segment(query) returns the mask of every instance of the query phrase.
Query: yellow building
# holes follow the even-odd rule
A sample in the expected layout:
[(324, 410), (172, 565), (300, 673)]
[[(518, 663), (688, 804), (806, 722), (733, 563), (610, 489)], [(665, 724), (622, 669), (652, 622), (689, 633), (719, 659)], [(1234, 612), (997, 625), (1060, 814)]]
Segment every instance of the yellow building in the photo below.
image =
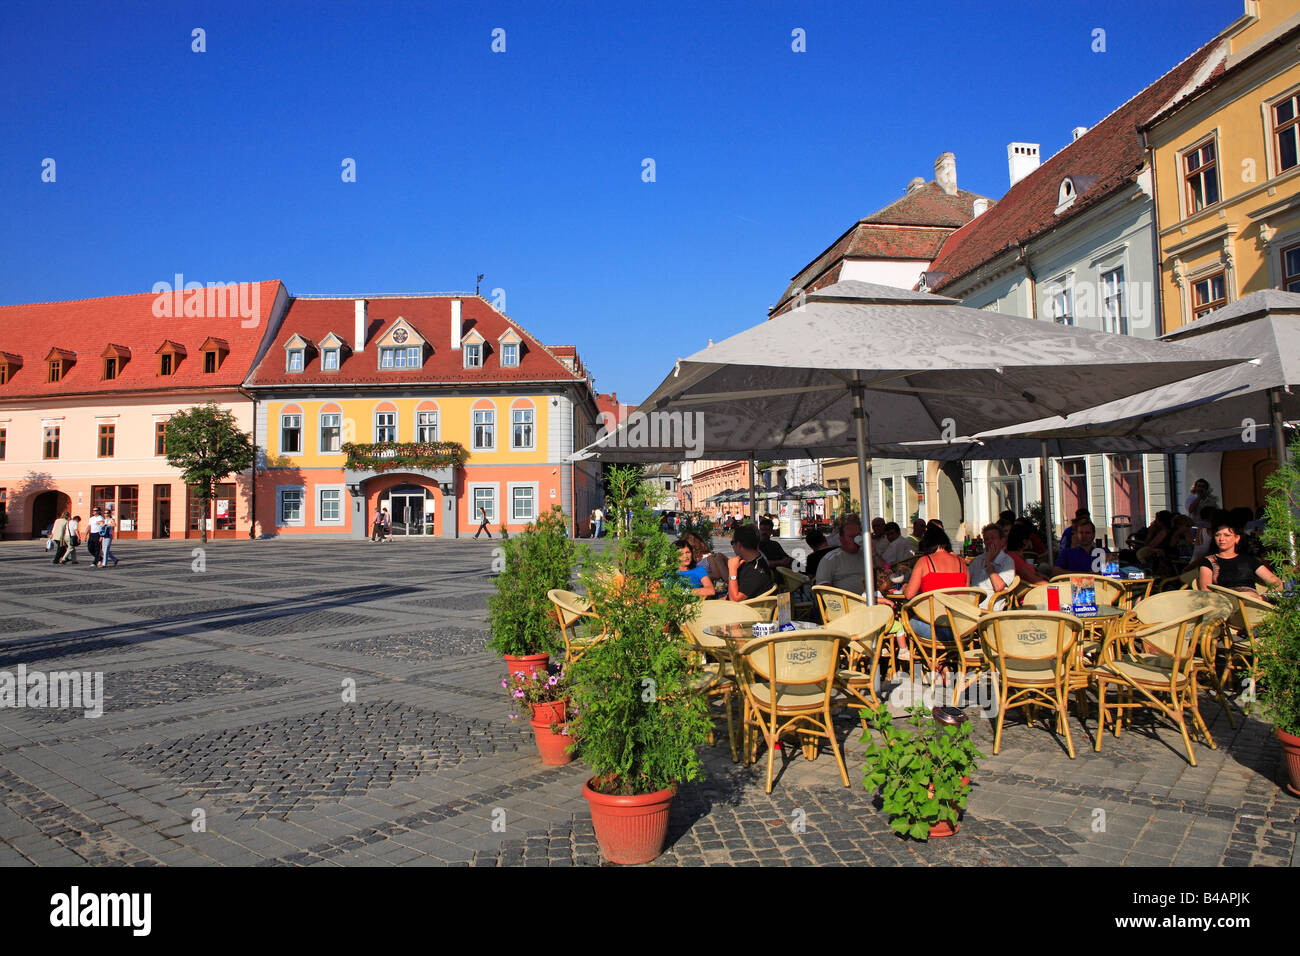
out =
[[(1300, 49), (1300, 15), (1295, 0), (1246, 0), (1244, 15), (1214, 38), (1215, 51), (1193, 79), (1143, 125), (1153, 168), (1160, 266), (1162, 331), (1170, 331), (1257, 290), (1272, 288), (1300, 291)], [(1259, 468), (1269, 451), (1225, 453), (1218, 464), (1224, 504), (1258, 504), (1262, 480), (1271, 468)], [(1209, 462), (1189, 465), (1193, 471), (1212, 467)]]

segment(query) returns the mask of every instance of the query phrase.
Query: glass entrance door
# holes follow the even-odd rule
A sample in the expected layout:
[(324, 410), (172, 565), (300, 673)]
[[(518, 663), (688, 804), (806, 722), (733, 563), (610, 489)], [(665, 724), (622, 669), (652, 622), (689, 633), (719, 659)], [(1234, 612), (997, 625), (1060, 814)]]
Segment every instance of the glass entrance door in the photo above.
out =
[(421, 490), (416, 492), (395, 492), (390, 495), (392, 530), (394, 535), (405, 534), (418, 535), (424, 533), (424, 512), (425, 496)]

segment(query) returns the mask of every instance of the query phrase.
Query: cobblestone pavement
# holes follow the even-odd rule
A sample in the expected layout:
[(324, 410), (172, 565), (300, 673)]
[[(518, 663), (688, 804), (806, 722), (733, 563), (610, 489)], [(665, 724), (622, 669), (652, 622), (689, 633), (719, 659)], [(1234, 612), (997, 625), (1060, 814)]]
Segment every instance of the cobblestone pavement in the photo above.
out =
[[(112, 570), (52, 566), (35, 542), (0, 544), (0, 669), (103, 671), (104, 715), (94, 720), (76, 711), (0, 708), (0, 864), (594, 865), (602, 863), (581, 789), (586, 772), (581, 760), (559, 769), (541, 766), (527, 724), (508, 721), (501, 662), (483, 648), (494, 542), (416, 540), (384, 545), (347, 541), (209, 542), (204, 572), (192, 571), (194, 542), (114, 542), (123, 563)], [(992, 756), (992, 725), (971, 709), (977, 740), (985, 754), (958, 836), (922, 844), (897, 837), (861, 781), (861, 726), (847, 715), (839, 727), (853, 786), (843, 787), (831, 755), (779, 759), (774, 793), (764, 794), (765, 762), (747, 769), (731, 763), (724, 739), (705, 752), (706, 778), (682, 787), (673, 807), (668, 851), (655, 865), (731, 864), (1004, 865), (1296, 865), (1300, 802), (1280, 789), (1279, 747), (1262, 721), (1240, 719), (1234, 730), (1208, 696), (1201, 704), (1219, 749), (1195, 743), (1199, 766), (1188, 766), (1176, 730), (1142, 722), (1092, 752), (1094, 721), (1071, 723), (1078, 758), (1072, 761), (1048, 727), (1009, 717), (1000, 755)]]

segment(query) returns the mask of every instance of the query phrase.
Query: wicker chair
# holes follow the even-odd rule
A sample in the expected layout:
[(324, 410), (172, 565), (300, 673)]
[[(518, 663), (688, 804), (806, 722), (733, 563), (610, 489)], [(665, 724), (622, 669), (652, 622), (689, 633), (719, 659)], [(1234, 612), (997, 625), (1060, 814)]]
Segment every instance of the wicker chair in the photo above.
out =
[(815, 585), (812, 589), (813, 596), (817, 603), (822, 622), (827, 624), (856, 607), (867, 607), (867, 602), (863, 596), (827, 585)]
[(876, 683), (875, 677), (883, 651), (888, 651), (892, 655), (892, 644), (888, 639), (894, 616), (893, 609), (886, 605), (856, 607), (824, 627), (822, 632), (842, 636), (848, 658), (847, 667), (838, 670), (836, 683), (837, 689), (847, 697), (866, 707), (878, 706), (880, 701), (875, 689)]
[[(959, 670), (964, 670), (963, 653), (960, 645), (939, 635), (939, 627), (952, 627), (944, 608), (938, 600), (939, 595), (951, 600), (958, 600), (978, 607), (987, 595), (979, 588), (959, 587), (931, 591), (919, 595), (907, 603), (899, 614), (911, 653), (910, 676), (914, 679), (918, 654), (925, 670), (936, 672), (945, 661), (953, 661)], [(927, 638), (920, 637), (914, 629), (913, 616), (930, 625), (931, 636)]]
[(548, 598), (554, 606), (565, 645), (566, 664), (573, 664), (607, 636), (599, 618), (593, 613), (591, 603), (574, 592), (557, 589), (548, 591)]

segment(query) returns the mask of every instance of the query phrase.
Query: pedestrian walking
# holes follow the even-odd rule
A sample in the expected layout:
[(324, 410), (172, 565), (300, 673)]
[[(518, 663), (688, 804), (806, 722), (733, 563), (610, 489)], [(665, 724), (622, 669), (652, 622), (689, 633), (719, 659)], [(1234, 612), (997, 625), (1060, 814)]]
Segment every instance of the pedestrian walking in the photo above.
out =
[(115, 568), (119, 560), (111, 554), (111, 545), (116, 532), (116, 523), (111, 507), (105, 513), (103, 527), (101, 531), (101, 546), (102, 554), (101, 567), (107, 567), (107, 562), (111, 560)]
[(74, 516), (69, 522), (67, 532), (67, 541), (68, 549), (61, 563), (78, 563), (75, 554), (76, 547), (80, 544), (81, 516)]
[(595, 530), (593, 536), (597, 538), (603, 536), (604, 530), (604, 524), (605, 516), (603, 510), (598, 506), (594, 512)]
[(480, 505), (479, 512), (481, 520), (477, 531), (474, 537), (477, 539), (482, 532), (486, 531), (489, 539), (493, 538), (492, 537), (489, 527), (488, 517), (484, 507)]
[(383, 520), (384, 514), (381, 509), (375, 513), (372, 525), (372, 535), (371, 539), (372, 543), (383, 541)]
[(393, 539), (391, 516), (386, 508), (381, 510), (382, 521), (381, 534), (381, 541), (386, 541), (391, 543)]
[(56, 519), (51, 529), (50, 540), (54, 542), (56, 551), (52, 564), (59, 565), (67, 549), (67, 530), (70, 517), (70, 513), (66, 511)]
[(95, 569), (99, 567), (102, 561), (101, 538), (104, 520), (99, 507), (93, 507), (91, 516), (88, 523), (87, 548), (92, 558), (91, 568)]

